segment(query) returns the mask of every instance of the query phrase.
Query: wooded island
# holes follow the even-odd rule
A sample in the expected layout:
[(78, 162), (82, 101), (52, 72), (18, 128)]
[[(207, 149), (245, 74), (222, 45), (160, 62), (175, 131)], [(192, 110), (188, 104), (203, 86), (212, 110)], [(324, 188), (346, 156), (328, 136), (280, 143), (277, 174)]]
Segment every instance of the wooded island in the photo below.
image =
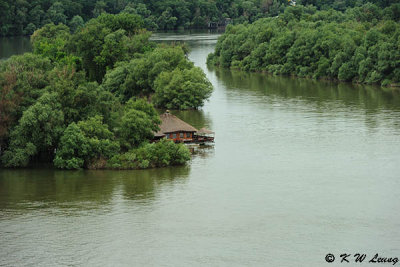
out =
[(143, 29), (143, 21), (140, 16), (126, 13), (115, 15), (103, 14), (91, 20), (83, 27), (72, 33), (69, 27), (62, 24), (48, 24), (33, 33), (31, 37), (34, 52), (12, 57), (0, 65), (0, 149), (2, 166), (7, 167), (24, 167), (34, 162), (52, 162), (56, 168), (70, 169), (87, 168), (97, 169), (104, 168), (133, 169), (183, 164), (190, 159), (190, 152), (184, 145), (165, 140), (155, 143), (150, 143), (161, 122), (153, 104), (159, 108), (194, 109), (200, 107), (211, 94), (212, 88), (203, 71), (187, 59), (186, 50), (180, 45), (158, 45), (149, 41), (150, 33)]
[(320, 79), (330, 79), (397, 87), (400, 82), (400, 1), (322, 0), (258, 0), (200, 1), (172, 0), (166, 1), (106, 0), (100, 1), (58, 0), (16, 1), (0, 0), (0, 36), (31, 35), (33, 52), (13, 57), (0, 63), (0, 163), (2, 167), (24, 167), (35, 162), (52, 162), (55, 167), (65, 169), (92, 168), (145, 168), (182, 164), (190, 159), (187, 147), (164, 140), (150, 144), (161, 122), (155, 108), (168, 109), (197, 109), (211, 96), (212, 86), (201, 69), (188, 60), (186, 45), (159, 45), (149, 40), (151, 34), (148, 29), (206, 28), (223, 21), (229, 21), (226, 31), (219, 39), (214, 53), (209, 54), (208, 64), (230, 68)]
[(400, 4), (394, 4), (395, 1), (381, 1), (380, 6), (369, 2), (359, 6), (338, 11), (333, 9), (325, 10), (319, 10), (314, 6), (291, 6), (278, 16), (258, 20), (252, 24), (229, 25), (218, 41), (215, 52), (209, 55), (207, 63), (228, 68), (272, 73), (277, 74), (318, 79), (329, 79), (387, 86), (400, 86)]

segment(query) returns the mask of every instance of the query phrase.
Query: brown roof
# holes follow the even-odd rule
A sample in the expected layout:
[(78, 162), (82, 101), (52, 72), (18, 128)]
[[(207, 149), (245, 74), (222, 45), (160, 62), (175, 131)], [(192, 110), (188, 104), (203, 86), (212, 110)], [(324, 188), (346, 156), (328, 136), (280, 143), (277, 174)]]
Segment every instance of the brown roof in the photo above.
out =
[(161, 115), (160, 114), (161, 123), (159, 127), (160, 129), (155, 135), (156, 137), (163, 136), (167, 133), (178, 132), (197, 132), (197, 129), (173, 115), (168, 112), (165, 113)]
[(214, 132), (205, 128), (201, 128), (198, 132), (200, 134), (214, 134)]

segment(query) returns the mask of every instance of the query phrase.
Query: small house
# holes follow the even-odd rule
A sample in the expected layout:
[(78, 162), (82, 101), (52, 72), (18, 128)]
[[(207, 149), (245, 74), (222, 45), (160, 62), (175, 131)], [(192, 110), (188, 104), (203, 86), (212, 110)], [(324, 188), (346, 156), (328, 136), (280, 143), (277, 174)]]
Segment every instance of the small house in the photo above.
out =
[(175, 142), (194, 142), (195, 134), (198, 130), (192, 126), (185, 122), (181, 120), (167, 111), (164, 114), (160, 115), (161, 122), (160, 127), (159, 125), (160, 130), (154, 134), (154, 140), (156, 141), (163, 138), (166, 138)]

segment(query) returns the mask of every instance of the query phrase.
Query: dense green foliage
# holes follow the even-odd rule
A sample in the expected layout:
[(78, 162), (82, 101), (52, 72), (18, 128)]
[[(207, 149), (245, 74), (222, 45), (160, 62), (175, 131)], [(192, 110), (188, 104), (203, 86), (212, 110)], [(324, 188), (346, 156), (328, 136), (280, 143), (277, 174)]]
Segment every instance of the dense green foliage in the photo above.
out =
[(400, 3), (400, 1), (398, 0), (366, 0), (368, 1), (360, 0), (297, 0), (297, 4), (306, 6), (308, 5), (312, 5), (316, 7), (320, 10), (326, 10), (332, 8), (339, 11), (344, 11), (348, 8), (357, 7), (361, 6), (367, 2), (375, 5), (379, 7), (380, 8), (385, 8), (391, 5), (392, 4)]
[[(176, 29), (180, 27), (189, 28), (206, 28), (210, 22), (224, 23), (227, 18), (235, 23), (253, 22), (259, 18), (276, 16), (291, 3), (286, 0), (171, 0), (166, 1), (156, 0), (145, 1), (141, 0), (37, 0), (33, 1), (21, 0), (0, 0), (0, 36), (29, 34), (49, 23), (59, 24), (61, 23), (70, 26), (72, 32), (83, 26), (84, 22), (97, 17), (104, 13), (117, 14), (121, 12), (140, 15), (143, 19), (144, 25), (147, 29), (157, 29), (161, 30)], [(297, 4), (316, 6), (319, 9), (327, 9), (331, 8), (342, 11), (350, 7), (362, 6), (367, 1), (361, 0), (297, 0)], [(400, 0), (368, 0), (383, 9), (393, 3), (400, 3)]]
[(280, 17), (261, 19), (250, 25), (238, 25), (228, 27), (226, 33), (219, 39), (214, 53), (209, 55), (208, 63), (230, 68), (236, 68), (251, 71), (264, 71), (276, 74), (294, 75), (302, 77), (325, 78), (364, 83), (378, 83), (383, 85), (396, 84), (400, 83), (400, 4), (396, 4), (383, 9), (369, 3), (359, 7), (348, 9), (344, 12), (331, 10), (325, 11), (318, 11), (314, 8), (300, 6), (287, 8)]
[(212, 90), (212, 86), (200, 68), (192, 68), (190, 69), (176, 69), (170, 72), (164, 71), (159, 75), (155, 81), (155, 87), (154, 102), (156, 106), (164, 107), (164, 106), (170, 109), (185, 109), (192, 108), (203, 105), (204, 99), (207, 99), (211, 94)]
[[(147, 29), (160, 30), (183, 28), (206, 28), (210, 22), (225, 23), (228, 18), (234, 23), (253, 22), (259, 18), (276, 16), (289, 5), (291, 1), (283, 0), (171, 0), (166, 1), (154, 0), (147, 1), (139, 0), (37, 0), (33, 1), (21, 0), (17, 1), (9, 0), (0, 0), (0, 36), (31, 34), (38, 29), (49, 23), (68, 25), (73, 32), (83, 26), (84, 22), (97, 17), (104, 13), (117, 14), (121, 12), (140, 15), (143, 19), (144, 25)], [(367, 1), (359, 0), (297, 0), (297, 4), (305, 5), (312, 5), (320, 9), (332, 9), (343, 11), (350, 7), (362, 6)], [(383, 9), (393, 3), (400, 3), (400, 0), (368, 0)]]
[[(184, 48), (180, 46), (157, 46), (149, 40), (150, 34), (143, 28), (143, 21), (138, 15), (122, 13), (117, 15), (102, 14), (83, 25), (76, 19), (75, 31), (71, 33), (70, 29), (62, 24), (48, 24), (33, 33), (31, 37), (33, 52), (18, 56), (14, 56), (0, 64), (0, 156), (2, 165), (6, 167), (23, 167), (35, 162), (53, 162), (55, 167), (67, 169), (92, 168), (136, 168), (159, 167), (184, 163), (190, 158), (187, 147), (168, 142), (149, 144), (161, 121), (150, 99), (157, 99), (156, 105), (162, 108), (172, 107), (182, 109), (200, 107), (209, 96), (212, 88), (204, 73), (187, 59)], [(172, 95), (160, 96), (160, 80), (166, 82), (165, 73), (176, 73), (184, 75), (178, 79), (185, 85)], [(177, 105), (173, 98), (179, 99), (183, 104)]]
[(175, 144), (171, 141), (165, 140), (156, 143), (150, 144), (146, 144), (136, 149), (131, 150), (126, 153), (114, 156), (108, 163), (108, 168), (121, 169), (133, 169), (155, 167), (163, 167), (173, 165), (181, 165), (190, 159), (190, 153), (188, 149), (182, 144)]
[(73, 122), (66, 128), (60, 140), (54, 161), (54, 165), (59, 168), (74, 169), (81, 168), (90, 164), (88, 161), (95, 162), (104, 159), (110, 158), (121, 150), (120, 149), (119, 143), (115, 140), (114, 135), (108, 128), (108, 126), (102, 123), (102, 116), (94, 116), (85, 121), (81, 121), (77, 123)]
[(124, 109), (124, 113), (121, 118), (120, 126), (118, 130), (118, 133), (121, 140), (121, 144), (128, 149), (141, 144), (144, 140), (153, 138), (153, 132), (157, 131), (158, 127), (157, 125), (161, 122), (156, 112), (152, 106), (143, 100), (135, 101), (131, 100), (126, 103)]
[(193, 28), (203, 28), (208, 27), (208, 22), (218, 22), (223, 21), (227, 18), (231, 18), (238, 22), (253, 21), (258, 18), (270, 15), (271, 14), (275, 15), (287, 4), (287, 0), (211, 0), (207, 1), (203, 0), (170, 0), (166, 1), (154, 0), (149, 1), (137, 0), (39, 0), (32, 1), (22, 0), (17, 1), (11, 0), (0, 0), (0, 36), (31, 34), (36, 30), (50, 23), (59, 24), (61, 23), (70, 26), (73, 31), (82, 26), (83, 22), (97, 17), (104, 13), (114, 14), (123, 13), (137, 14), (142, 17), (146, 28), (151, 29), (177, 29), (178, 27)]
[(53, 68), (49, 59), (38, 56), (28, 53), (23, 56), (15, 56), (8, 60), (0, 64), (0, 146), (7, 138), (11, 127), (15, 126), (16, 121), (22, 116), (22, 112), (24, 111), (37, 100), (44, 91), (44, 89), (49, 83), (49, 71)]
[(158, 47), (152, 51), (132, 60), (128, 62), (122, 62), (106, 74), (103, 84), (105, 88), (126, 100), (135, 95), (142, 94), (148, 94), (154, 92), (154, 82), (160, 73), (164, 71), (171, 71), (177, 68), (182, 69), (194, 67), (192, 63), (187, 60), (183, 50), (179, 47)]
[(128, 62), (120, 62), (115, 68), (108, 71), (105, 76), (103, 84), (104, 88), (117, 95), (123, 102), (132, 97), (132, 96), (154, 94), (153, 98), (154, 104), (158, 107), (165, 107), (171, 109), (191, 109), (200, 107), (204, 104), (204, 100), (209, 98), (212, 90), (212, 86), (201, 69), (194, 67), (193, 63), (188, 61), (181, 47), (159, 47), (145, 54)]
[(39, 153), (46, 156), (57, 146), (57, 142), (63, 131), (64, 116), (62, 111), (60, 110), (61, 106), (57, 99), (57, 94), (44, 93), (38, 100), (38, 101), (27, 109), (23, 114), (18, 124), (11, 133), (10, 144), (2, 159), (6, 166), (11, 167), (26, 166), (29, 162), (31, 157)]

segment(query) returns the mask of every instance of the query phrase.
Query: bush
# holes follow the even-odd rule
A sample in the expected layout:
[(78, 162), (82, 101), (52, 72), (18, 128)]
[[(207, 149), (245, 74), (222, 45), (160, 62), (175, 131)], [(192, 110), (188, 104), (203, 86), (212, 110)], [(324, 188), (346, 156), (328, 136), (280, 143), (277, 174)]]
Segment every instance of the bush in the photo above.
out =
[(183, 144), (175, 144), (174, 142), (164, 139), (159, 142), (150, 144), (145, 144), (139, 148), (135, 149), (123, 154), (115, 156), (108, 161), (107, 167), (114, 169), (139, 169), (171, 166), (176, 165), (182, 165), (186, 163), (190, 158), (190, 152), (188, 148)]
[(138, 146), (142, 143), (153, 138), (155, 132), (159, 130), (158, 126), (161, 122), (157, 113), (153, 106), (142, 99), (134, 101), (132, 98), (125, 106), (124, 112), (121, 118), (120, 126), (117, 131), (120, 142), (123, 148), (129, 149), (133, 147)]
[(99, 165), (96, 162), (104, 158), (110, 158), (120, 151), (119, 143), (114, 140), (113, 132), (109, 131), (108, 126), (102, 123), (102, 116), (95, 116), (85, 121), (81, 121), (77, 123), (71, 123), (64, 132), (59, 144), (54, 161), (54, 165), (58, 168), (65, 169), (79, 169), (84, 167), (88, 167), (89, 164), (93, 166)]

